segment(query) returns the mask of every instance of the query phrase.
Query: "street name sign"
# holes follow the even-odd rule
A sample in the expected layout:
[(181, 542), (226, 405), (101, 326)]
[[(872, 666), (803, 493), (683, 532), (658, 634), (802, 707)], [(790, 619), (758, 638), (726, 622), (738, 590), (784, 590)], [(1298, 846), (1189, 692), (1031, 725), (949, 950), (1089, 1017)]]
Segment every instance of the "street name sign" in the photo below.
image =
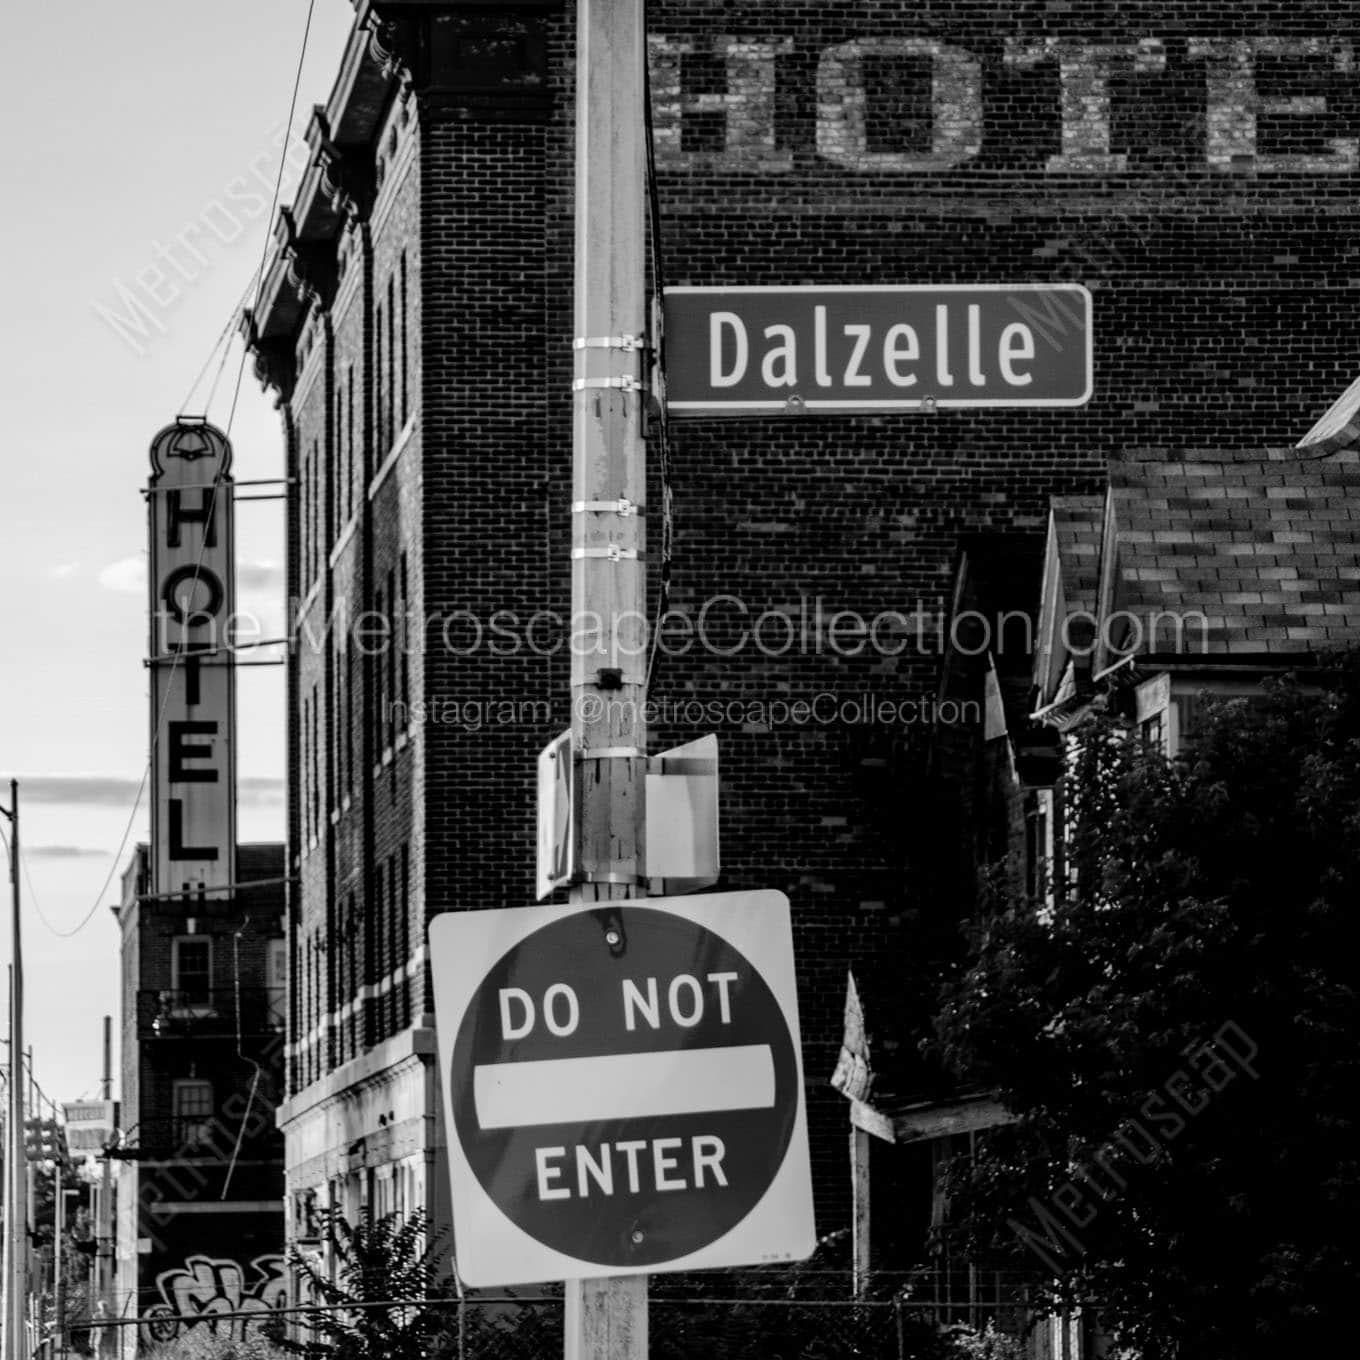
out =
[(482, 1287), (561, 1279), (733, 1266), (805, 1258), (815, 1245), (789, 906), (782, 893), (760, 891), (598, 903), (587, 908), (535, 907), (445, 913), (432, 920), (429, 934), (452, 1181), (456, 1266), (465, 1284)]
[(667, 410), (684, 416), (794, 411), (862, 412), (943, 408), (1080, 406), (1090, 399), (1092, 382), (1091, 294), (1081, 284), (1053, 284), (742, 287), (678, 287), (665, 290)]

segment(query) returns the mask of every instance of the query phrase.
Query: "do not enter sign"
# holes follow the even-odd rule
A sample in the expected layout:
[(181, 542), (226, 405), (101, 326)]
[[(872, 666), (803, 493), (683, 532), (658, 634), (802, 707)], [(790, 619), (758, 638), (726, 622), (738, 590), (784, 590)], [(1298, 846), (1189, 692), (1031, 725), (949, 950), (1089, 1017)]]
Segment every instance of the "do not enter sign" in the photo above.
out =
[(555, 907), (445, 914), (432, 921), (430, 935), (452, 1172), (457, 1266), (466, 1283), (484, 1285), (800, 1259), (815, 1245), (788, 905), (780, 893), (761, 892), (614, 903), (566, 911)]

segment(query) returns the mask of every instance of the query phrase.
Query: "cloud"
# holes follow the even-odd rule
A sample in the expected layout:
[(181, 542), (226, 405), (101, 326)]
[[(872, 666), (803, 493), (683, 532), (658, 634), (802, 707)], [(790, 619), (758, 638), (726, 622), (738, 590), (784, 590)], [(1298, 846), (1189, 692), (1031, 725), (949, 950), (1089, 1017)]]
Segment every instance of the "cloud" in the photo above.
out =
[(42, 846), (24, 846), (23, 853), (25, 857), (33, 859), (58, 860), (93, 859), (108, 860), (109, 850), (88, 847), (65, 845), (44, 845)]
[[(117, 593), (140, 594), (145, 593), (147, 578), (147, 558), (145, 554), (122, 558), (109, 564), (99, 572), (98, 581), (103, 588)], [(236, 580), (238, 588), (244, 591), (258, 591), (281, 590), (285, 574), (282, 565), (269, 561), (237, 563)], [(78, 569), (79, 563), (72, 562), (53, 569), (49, 574), (59, 578), (71, 575)]]
[(69, 579), (75, 576), (79, 570), (81, 563), (77, 560), (72, 560), (49, 567), (47, 573), (50, 578), (60, 580)]
[(23, 803), (53, 804), (129, 808), (136, 797), (140, 782), (136, 779), (94, 775), (56, 775), (52, 776), (36, 776), (20, 779), (20, 795)]
[[(57, 775), (20, 778), (21, 803), (73, 806), (114, 807), (128, 812), (137, 796), (140, 779), (93, 775)], [(238, 802), (241, 806), (258, 807), (282, 806), (284, 798), (284, 781), (278, 777), (249, 776), (238, 778)]]
[(283, 583), (283, 567), (279, 564), (267, 561), (238, 563), (236, 575), (238, 588), (242, 590), (264, 590), (281, 588)]
[(266, 777), (238, 777), (238, 805), (257, 807), (282, 806), (284, 799), (284, 782), (282, 778)]
[(98, 581), (102, 588), (118, 593), (144, 594), (146, 590), (146, 560), (144, 554), (120, 559), (108, 565), (99, 572)]

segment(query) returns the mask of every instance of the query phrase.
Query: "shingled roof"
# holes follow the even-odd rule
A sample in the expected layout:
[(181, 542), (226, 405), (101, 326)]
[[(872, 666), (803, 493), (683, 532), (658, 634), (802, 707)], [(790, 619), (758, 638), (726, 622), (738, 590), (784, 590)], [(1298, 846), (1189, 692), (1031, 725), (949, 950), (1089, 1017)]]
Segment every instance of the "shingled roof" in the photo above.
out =
[(1102, 631), (1097, 670), (1122, 654), (1252, 655), (1311, 653), (1360, 641), (1360, 452), (1349, 447), (1320, 456), (1291, 449), (1183, 453), (1172, 459), (1122, 460), (1111, 464), (1099, 592)]
[(1089, 672), (1095, 626), (1106, 496), (1099, 494), (1052, 497), (1051, 503), (1033, 674), (1033, 685), (1040, 708), (1051, 704), (1059, 695), (1069, 698), (1084, 691)]
[(1069, 610), (1093, 613), (1096, 603), (1099, 577), (1103, 498), (1098, 495), (1054, 496), (1051, 501), (1052, 535), (1061, 566), (1065, 598)]

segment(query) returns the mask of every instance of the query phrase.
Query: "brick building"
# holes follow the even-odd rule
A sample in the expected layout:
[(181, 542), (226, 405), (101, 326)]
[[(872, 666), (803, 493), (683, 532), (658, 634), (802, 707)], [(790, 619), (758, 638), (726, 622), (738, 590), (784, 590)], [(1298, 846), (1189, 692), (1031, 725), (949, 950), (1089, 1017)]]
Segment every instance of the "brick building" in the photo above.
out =
[[(652, 692), (656, 750), (716, 729), (722, 745), (723, 888), (778, 887), (793, 900), (819, 1228), (843, 1227), (851, 1217), (843, 1100), (827, 1085), (841, 1044), (846, 971), (872, 959), (913, 965), (970, 910), (976, 846), (971, 751), (987, 737), (987, 705), (941, 709), (958, 600), (1011, 601), (1008, 561), (1041, 562), (1052, 498), (1101, 494), (1110, 460), (1147, 445), (1284, 443), (1349, 377), (1360, 113), (1353, 85), (1355, 11), (1336, 0), (1231, 4), (776, 3), (655, 0), (648, 17), (664, 281), (673, 284), (1084, 282), (1095, 297), (1095, 393), (1084, 408), (672, 421), (670, 463), (675, 535), (670, 607), (706, 624), (702, 646), (663, 648)], [(523, 904), (533, 900), (534, 754), (567, 725), (567, 662), (558, 625), (568, 610), (574, 45), (572, 7), (555, 0), (471, 4), (361, 1), (333, 91), (307, 128), (313, 159), (286, 211), (247, 332), (262, 379), (279, 392), (292, 480), (288, 564), (296, 640), (289, 675), (290, 1023), (285, 1131), (290, 1232), (305, 1237), (318, 1204), (447, 1211), (424, 922), (435, 912)], [(976, 683), (1004, 704), (1032, 660), (1025, 649)], [(1062, 346), (1061, 317), (1034, 317), (1041, 344)], [(900, 706), (892, 722), (867, 721), (881, 699)], [(660, 472), (648, 502), (659, 534)]]
[(286, 1008), (284, 936), (283, 845), (239, 845), (232, 896), (159, 897), (151, 891), (148, 847), (140, 844), (124, 874), (117, 916), (122, 934), (121, 1133), (115, 1157), (117, 1209), (113, 1312), (143, 1319), (141, 1328), (120, 1328), (123, 1354), (132, 1354), (137, 1332), (145, 1343), (170, 1341), (179, 1333), (171, 1314), (271, 1306), (278, 1302), (283, 1280), (283, 1145), (273, 1115), (279, 1101)]

